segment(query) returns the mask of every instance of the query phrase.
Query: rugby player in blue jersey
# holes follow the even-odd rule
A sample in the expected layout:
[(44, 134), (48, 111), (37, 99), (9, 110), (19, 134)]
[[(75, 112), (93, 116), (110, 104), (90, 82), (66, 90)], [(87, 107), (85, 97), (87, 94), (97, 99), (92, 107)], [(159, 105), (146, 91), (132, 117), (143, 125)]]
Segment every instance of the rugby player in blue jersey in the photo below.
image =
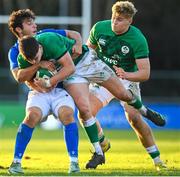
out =
[[(80, 172), (78, 161), (78, 143), (79, 139), (78, 134), (78, 128), (74, 119), (73, 114), (74, 107), (74, 103), (70, 95), (67, 94), (61, 87), (61, 83), (57, 85), (54, 99), (51, 106), (55, 108), (51, 110), (46, 104), (45, 97), (52, 92), (46, 93), (42, 93), (50, 90), (42, 90), (42, 88), (35, 86), (31, 80), (39, 68), (46, 68), (52, 70), (54, 69), (54, 64), (51, 62), (43, 61), (39, 63), (25, 69), (20, 69), (18, 66), (17, 57), (19, 53), (18, 44), (18, 40), (10, 49), (8, 55), (9, 60), (10, 64), (10, 69), (16, 81), (20, 82), (24, 82), (34, 91), (30, 91), (29, 96), (26, 107), (26, 115), (23, 121), (20, 125), (17, 134), (16, 138), (14, 154), (14, 158), (12, 163), (8, 171), (12, 174), (19, 174), (23, 173), (21, 166), (21, 161), (26, 148), (31, 138), (34, 128), (39, 122), (44, 121), (47, 116), (49, 115), (49, 111), (53, 112), (60, 120), (64, 126), (64, 135), (66, 143), (67, 150), (70, 158), (70, 162), (69, 173), (76, 172)], [(81, 54), (82, 50), (82, 44), (81, 37), (79, 33), (74, 31), (64, 30), (47, 29), (37, 32), (37, 26), (35, 22), (35, 15), (31, 10), (26, 9), (15, 11), (10, 15), (8, 24), (10, 30), (19, 40), (25, 35), (35, 35), (36, 33), (53, 32), (77, 40), (73, 48), (73, 53), (75, 56)], [(52, 104), (56, 101), (58, 109), (54, 107), (57, 106)], [(66, 97), (62, 98), (63, 93), (67, 95)], [(56, 99), (60, 97), (62, 99)]]

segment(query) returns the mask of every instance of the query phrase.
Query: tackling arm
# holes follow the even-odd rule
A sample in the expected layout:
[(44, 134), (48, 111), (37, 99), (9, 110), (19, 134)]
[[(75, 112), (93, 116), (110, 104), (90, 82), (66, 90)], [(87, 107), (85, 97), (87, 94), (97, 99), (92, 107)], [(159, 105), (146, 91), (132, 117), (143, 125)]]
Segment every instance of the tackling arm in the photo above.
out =
[(61, 68), (54, 76), (49, 79), (35, 79), (34, 82), (36, 85), (43, 89), (44, 88), (51, 88), (55, 87), (58, 83), (62, 81), (75, 72), (75, 67), (71, 57), (69, 53), (67, 51), (66, 54), (59, 59), (58, 61), (61, 66)]
[(39, 64), (34, 64), (36, 65), (33, 65), (29, 67), (24, 69), (16, 68), (12, 70), (11, 71), (13, 75), (13, 76), (17, 82), (21, 82), (30, 81), (32, 79), (36, 72), (39, 68)]
[(55, 70), (55, 66), (54, 66), (53, 62), (47, 61), (41, 61), (38, 63), (33, 65), (26, 68), (20, 69), (21, 68), (16, 68), (12, 70), (12, 73), (14, 77), (16, 80), (16, 81), (20, 82), (31, 81), (34, 76), (39, 68), (46, 68), (51, 71)]
[(75, 59), (78, 55), (82, 54), (82, 38), (79, 32), (70, 30), (65, 30), (66, 34), (67, 37), (71, 39), (74, 39), (76, 42), (73, 47), (72, 49), (73, 55), (73, 59), (75, 56)]
[(91, 43), (88, 38), (88, 41), (87, 40), (86, 45), (90, 48), (94, 49), (94, 51), (97, 47), (97, 45), (96, 45), (91, 44)]
[(65, 52), (67, 53), (58, 60), (58, 61), (62, 67), (58, 72), (56, 75), (51, 78), (50, 79), (51, 86), (52, 84), (53, 86), (57, 84), (58, 82), (62, 81), (75, 72), (75, 66), (69, 53), (70, 52)]

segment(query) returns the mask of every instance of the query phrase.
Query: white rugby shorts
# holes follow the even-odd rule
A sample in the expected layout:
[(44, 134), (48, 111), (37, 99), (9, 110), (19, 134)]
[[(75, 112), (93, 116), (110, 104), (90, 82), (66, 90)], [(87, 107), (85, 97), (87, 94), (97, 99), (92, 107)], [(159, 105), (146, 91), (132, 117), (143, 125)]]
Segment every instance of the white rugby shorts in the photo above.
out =
[(79, 62), (76, 66), (76, 70), (74, 74), (73, 74), (64, 81), (64, 84), (81, 83), (92, 83), (90, 82), (96, 83), (100, 83), (107, 80), (112, 76), (115, 76), (115, 74), (112, 69), (97, 57), (96, 52), (92, 49), (91, 49), (87, 52), (86, 52), (84, 56)]
[(47, 93), (41, 93), (34, 91), (30, 91), (28, 95), (28, 99), (26, 105), (26, 112), (29, 108), (34, 107), (38, 107), (42, 112), (42, 120), (40, 121), (44, 121), (46, 120), (48, 115), (51, 114), (53, 114), (57, 119), (58, 115), (58, 111), (62, 106), (66, 106), (71, 108), (74, 110), (75, 110), (75, 106), (74, 102), (72, 98), (64, 89), (60, 88), (54, 88), (53, 90)]

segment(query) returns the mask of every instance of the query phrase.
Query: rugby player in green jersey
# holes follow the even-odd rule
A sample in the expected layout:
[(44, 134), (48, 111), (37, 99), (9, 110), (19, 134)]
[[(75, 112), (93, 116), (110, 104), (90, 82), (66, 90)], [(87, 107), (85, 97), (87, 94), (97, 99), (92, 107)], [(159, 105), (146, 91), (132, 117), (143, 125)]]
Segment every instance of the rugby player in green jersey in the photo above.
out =
[[(30, 36), (26, 36), (20, 40), (19, 44), (20, 54), (18, 58), (19, 65), (21, 68), (25, 68), (31, 65), (39, 63), (42, 60), (50, 60), (54, 59), (55, 63), (62, 65), (55, 76), (51, 77), (50, 79), (46, 79), (34, 80), (35, 84), (41, 87), (47, 88), (54, 87), (58, 82), (63, 81), (66, 89), (74, 99), (75, 102), (82, 118), (84, 127), (89, 138), (94, 147), (95, 151), (92, 157), (86, 165), (86, 168), (96, 168), (100, 164), (105, 163), (105, 159), (98, 138), (98, 132), (95, 118), (92, 114), (90, 107), (89, 98), (89, 89), (88, 87), (90, 82), (98, 83), (103, 86), (107, 89), (116, 97), (120, 100), (126, 101), (126, 102), (145, 114), (147, 115), (147, 108), (144, 106), (142, 104), (138, 97), (134, 94), (133, 90), (126, 90), (113, 71), (113, 70), (97, 57), (95, 51), (90, 49), (86, 45), (82, 45), (82, 54), (77, 57), (73, 57), (72, 52), (72, 46), (74, 45), (75, 41), (61, 36), (53, 33), (46, 33), (38, 35), (34, 37)], [(73, 60), (76, 70), (70, 77), (69, 72), (68, 64), (63, 66), (63, 62), (68, 61), (70, 65), (70, 59), (74, 59)], [(149, 116), (154, 116), (158, 118), (159, 115), (153, 113)]]
[[(142, 33), (139, 29), (131, 25), (133, 18), (137, 11), (133, 4), (128, 1), (119, 1), (114, 4), (112, 8), (112, 16), (111, 20), (100, 21), (95, 24), (91, 30), (87, 45), (91, 48), (95, 49), (99, 58), (115, 71), (126, 89), (131, 89), (137, 94), (140, 100), (141, 98), (139, 83), (145, 81), (149, 79), (150, 73), (149, 51), (148, 46), (146, 39)], [(161, 168), (166, 168), (166, 166), (160, 158), (160, 153), (155, 143), (151, 129), (145, 122), (142, 117), (139, 111), (138, 111), (128, 104), (121, 102), (126, 114), (125, 114), (128, 121), (136, 133), (140, 141), (152, 158), (158, 171)], [(109, 103), (114, 97), (108, 90), (103, 87), (95, 86), (91, 88), (91, 93), (92, 93), (90, 98), (93, 115), (95, 115), (101, 108)], [(151, 120), (157, 125), (163, 126), (165, 123), (164, 117), (159, 114), (159, 119), (151, 119), (151, 117), (146, 117)], [(97, 123), (99, 126), (99, 135), (101, 138), (102, 144), (105, 138), (104, 145), (108, 147), (107, 141), (100, 126), (98, 122)], [(153, 110), (148, 110), (150, 114)]]

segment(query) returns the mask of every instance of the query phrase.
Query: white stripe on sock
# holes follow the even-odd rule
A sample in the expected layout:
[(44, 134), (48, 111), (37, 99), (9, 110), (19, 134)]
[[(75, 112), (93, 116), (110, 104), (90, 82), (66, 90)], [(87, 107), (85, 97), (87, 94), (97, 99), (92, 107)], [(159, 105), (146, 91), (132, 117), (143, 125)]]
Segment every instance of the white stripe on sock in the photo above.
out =
[(93, 145), (97, 154), (103, 155), (103, 153), (100, 145), (99, 142), (95, 142), (97, 143), (93, 143)]
[(96, 118), (94, 117), (92, 117), (86, 121), (83, 121), (83, 123), (84, 127), (88, 127), (91, 126), (96, 123)]
[(13, 162), (16, 163), (21, 163), (21, 160), (23, 159), (14, 158)]
[(78, 158), (76, 157), (70, 157), (70, 162), (78, 162)]
[(157, 149), (156, 145), (152, 145), (154, 146), (151, 146), (147, 148), (146, 149), (148, 153), (152, 153), (158, 151), (158, 147)]

